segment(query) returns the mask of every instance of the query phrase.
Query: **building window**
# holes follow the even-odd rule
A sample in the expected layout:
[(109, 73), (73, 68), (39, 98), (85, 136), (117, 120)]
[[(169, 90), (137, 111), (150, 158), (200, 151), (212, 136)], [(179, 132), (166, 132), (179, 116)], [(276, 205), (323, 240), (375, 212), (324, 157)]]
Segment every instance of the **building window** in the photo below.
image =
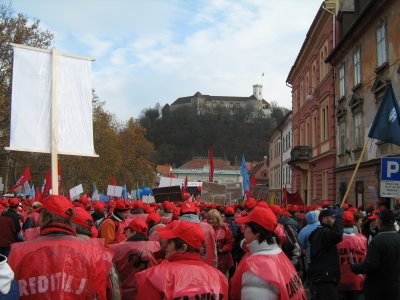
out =
[(354, 79), (354, 86), (356, 86), (361, 83), (361, 71), (360, 52), (360, 48), (358, 48), (354, 51), (353, 56), (353, 61)]
[(328, 199), (328, 171), (326, 170), (322, 172), (322, 198), (320, 199)]
[(317, 119), (314, 115), (313, 120), (313, 139), (312, 144), (313, 142), (312, 146), (316, 146), (317, 144), (318, 139), (317, 135), (318, 135), (317, 123)]
[(377, 65), (378, 67), (387, 62), (386, 49), (386, 22), (382, 22), (378, 27), (376, 31), (377, 51)]
[(346, 127), (345, 126), (345, 122), (341, 122), (339, 125), (339, 154), (344, 154), (346, 149), (346, 138), (345, 131)]
[(321, 113), (321, 142), (323, 142), (327, 140), (328, 138), (328, 106), (326, 105), (322, 108)]
[(344, 64), (342, 64), (339, 68), (339, 98), (341, 98), (345, 96), (345, 71)]
[(357, 112), (355, 113), (354, 114), (354, 140), (355, 144), (354, 145), (355, 149), (360, 148), (361, 148), (362, 142), (362, 132), (361, 123), (362, 119), (361, 112)]

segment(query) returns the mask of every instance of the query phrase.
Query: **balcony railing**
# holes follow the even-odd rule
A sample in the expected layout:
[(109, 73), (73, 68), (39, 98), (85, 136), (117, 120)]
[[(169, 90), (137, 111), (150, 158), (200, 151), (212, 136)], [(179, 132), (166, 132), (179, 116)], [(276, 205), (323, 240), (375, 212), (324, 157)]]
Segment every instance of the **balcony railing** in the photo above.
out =
[(296, 146), (291, 149), (291, 157), (289, 163), (290, 164), (292, 164), (300, 162), (307, 162), (311, 159), (312, 155), (312, 151), (310, 146)]

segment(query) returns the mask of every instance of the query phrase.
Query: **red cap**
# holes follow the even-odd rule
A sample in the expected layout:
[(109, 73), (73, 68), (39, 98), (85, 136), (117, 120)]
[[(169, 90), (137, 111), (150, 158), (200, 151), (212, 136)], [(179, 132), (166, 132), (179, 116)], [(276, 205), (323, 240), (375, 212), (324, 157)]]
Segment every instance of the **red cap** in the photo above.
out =
[(129, 223), (128, 228), (129, 228), (137, 232), (141, 233), (146, 236), (148, 233), (148, 227), (145, 221), (141, 219), (134, 219)]
[(330, 204), (330, 202), (326, 200), (325, 200), (323, 201), (322, 202), (322, 206), (329, 206)]
[(157, 235), (161, 238), (168, 239), (178, 238), (182, 240), (189, 245), (197, 249), (201, 248), (205, 240), (205, 236), (203, 231), (198, 223), (193, 223), (185, 221), (179, 221), (176, 226), (171, 229), (159, 230)]
[(245, 223), (254, 222), (266, 229), (273, 232), (277, 224), (277, 219), (275, 215), (272, 210), (257, 206), (246, 216), (236, 218), (235, 221), (240, 224)]
[(156, 223), (160, 223), (161, 221), (161, 217), (159, 213), (155, 212), (154, 212), (152, 213), (151, 213), (147, 216), (146, 221), (148, 224), (151, 220), (152, 221)]
[(245, 200), (244, 205), (245, 208), (251, 209), (257, 206), (257, 201), (253, 198), (249, 198)]
[(8, 206), (11, 207), (18, 206), (20, 202), (18, 198), (10, 198), (8, 201)]
[(130, 210), (130, 206), (129, 205), (126, 201), (122, 200), (117, 200), (115, 206), (115, 210), (121, 211), (125, 211)]
[(345, 225), (351, 225), (353, 224), (355, 219), (354, 220), (354, 216), (353, 213), (349, 211), (345, 211), (343, 215), (343, 220)]
[(90, 202), (90, 200), (87, 195), (82, 195), (81, 197), (80, 195), (79, 202), (80, 202), (84, 204), (89, 204)]
[(196, 213), (196, 206), (194, 202), (186, 201), (184, 201), (181, 205), (181, 213)]
[(163, 206), (164, 210), (168, 211), (172, 211), (174, 207), (174, 204), (172, 202), (168, 201), (163, 201), (162, 204), (162, 208)]
[(378, 213), (381, 211), (379, 210), (373, 210), (372, 214), (367, 218), (371, 220), (376, 220), (378, 217)]
[(281, 215), (283, 214), (283, 210), (280, 206), (276, 205), (271, 205), (270, 208), (276, 215)]
[(63, 218), (67, 218), (68, 219), (72, 218), (74, 206), (71, 201), (70, 201), (65, 197), (61, 195), (51, 195), (45, 198), (44, 198), (42, 202), (43, 204), (38, 210), (44, 209), (50, 212)]
[(342, 208), (348, 210), (349, 208), (349, 204), (348, 203), (344, 203), (342, 206)]
[(94, 209), (101, 212), (104, 212), (105, 208), (105, 204), (102, 202), (98, 201), (94, 203), (93, 206)]
[(262, 200), (260, 201), (259, 201), (257, 205), (261, 207), (268, 208), (268, 203)]
[(91, 229), (93, 226), (93, 219), (91, 215), (85, 209), (80, 207), (76, 207), (75, 209), (74, 207), (74, 215), (72, 219), (72, 222), (75, 224), (80, 225), (86, 228), (91, 230)]
[(132, 205), (133, 210), (135, 208), (137, 208), (142, 209), (143, 207), (143, 202), (139, 200), (135, 201), (134, 201)]
[(225, 210), (225, 215), (233, 215), (234, 213), (234, 208), (232, 206), (228, 206)]

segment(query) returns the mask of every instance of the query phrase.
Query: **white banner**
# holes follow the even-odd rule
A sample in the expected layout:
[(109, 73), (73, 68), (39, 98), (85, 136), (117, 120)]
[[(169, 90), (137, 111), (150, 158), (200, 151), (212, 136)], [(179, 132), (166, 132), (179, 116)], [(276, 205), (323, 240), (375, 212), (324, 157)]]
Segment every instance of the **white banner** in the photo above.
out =
[(122, 186), (118, 186), (108, 185), (107, 190), (107, 195), (109, 196), (120, 197), (122, 196), (122, 192), (123, 188)]
[(75, 187), (70, 189), (69, 191), (70, 195), (70, 199), (72, 200), (79, 199), (80, 194), (83, 193), (83, 188), (82, 184), (80, 184), (76, 186)]
[(182, 186), (185, 180), (184, 179), (176, 178), (164, 177), (160, 177), (160, 182), (158, 187), (162, 187), (177, 186), (177, 185)]
[[(14, 58), (12, 87), (10, 146), (8, 150), (26, 151), (51, 153), (51, 109), (52, 55), (50, 51), (39, 51), (24, 48), (14, 47)], [(58, 130), (57, 135), (57, 153), (64, 154), (90, 156), (96, 156), (93, 143), (92, 100), (91, 67), (90, 61), (86, 59), (67, 56), (61, 54), (56, 57), (57, 73), (55, 75), (58, 112), (56, 117)]]

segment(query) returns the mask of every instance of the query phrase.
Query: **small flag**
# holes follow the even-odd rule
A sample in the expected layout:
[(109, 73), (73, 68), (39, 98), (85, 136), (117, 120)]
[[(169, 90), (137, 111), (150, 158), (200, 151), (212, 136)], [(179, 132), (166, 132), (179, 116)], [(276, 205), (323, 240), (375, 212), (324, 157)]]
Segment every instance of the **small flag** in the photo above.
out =
[(400, 146), (400, 111), (391, 83), (388, 83), (385, 92), (384, 96), (381, 102), (369, 132), (368, 137), (377, 139), (387, 143), (391, 143)]
[(122, 197), (125, 201), (128, 197), (128, 192), (126, 186), (126, 185), (125, 183), (122, 189)]
[(214, 170), (213, 154), (213, 150), (212, 145), (211, 143), (209, 149), (208, 153), (209, 167), (209, 182), (213, 182)]
[(109, 185), (117, 186), (117, 180), (113, 177), (112, 176), (109, 180)]
[(249, 191), (250, 189), (250, 183), (249, 179), (248, 172), (244, 155), (243, 153), (242, 158), (241, 165), (240, 169), (241, 175), (243, 179), (243, 188), (245, 191)]
[(23, 172), (21, 176), (13, 187), (7, 191), (7, 193), (11, 193), (12, 192), (20, 186), (21, 186), (26, 182), (30, 180), (31, 180), (30, 168), (28, 165)]
[(95, 183), (93, 183), (93, 187), (92, 196), (91, 195), (92, 200), (97, 201), (98, 201), (100, 197), (99, 193), (97, 189), (97, 187)]

